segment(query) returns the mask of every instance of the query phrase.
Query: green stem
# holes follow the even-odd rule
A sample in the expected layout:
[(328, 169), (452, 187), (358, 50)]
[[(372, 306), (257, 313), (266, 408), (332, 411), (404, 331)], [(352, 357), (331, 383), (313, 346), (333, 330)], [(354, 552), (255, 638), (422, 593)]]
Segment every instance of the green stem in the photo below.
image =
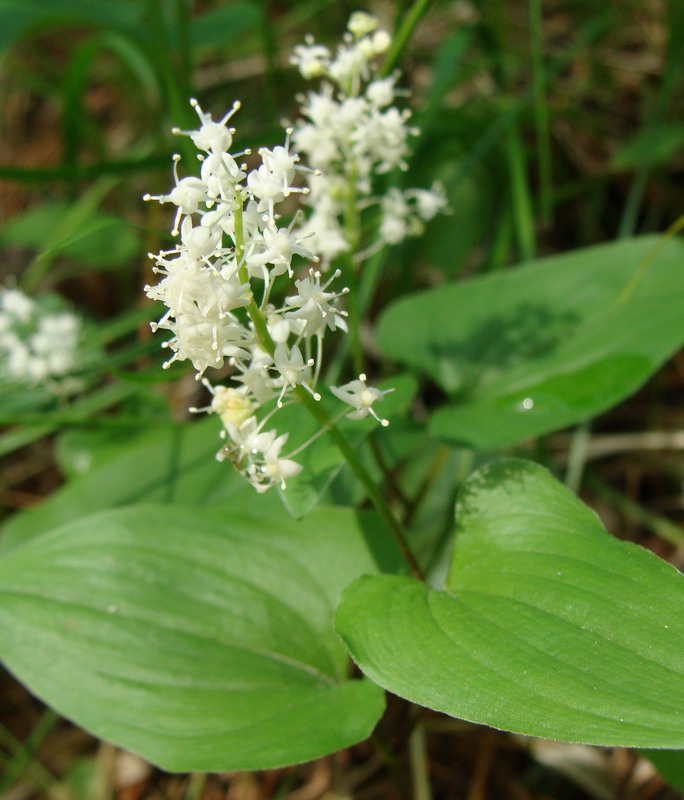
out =
[(587, 482), (591, 489), (599, 495), (613, 504), (627, 517), (675, 547), (682, 547), (684, 543), (684, 533), (679, 526), (674, 524), (669, 520), (649, 511), (638, 503), (617, 491), (593, 475), (587, 475)]
[(193, 75), (193, 53), (190, 35), (191, 21), (191, 13), (193, 0), (175, 0), (175, 18), (178, 41), (177, 61), (175, 65), (182, 102), (184, 96), (186, 102), (192, 94), (191, 76)]
[(543, 53), (543, 31), (542, 0), (529, 0), (528, 12), (529, 16), (532, 48), (532, 72), (535, 121), (540, 188), (540, 204), (541, 216), (544, 223), (550, 223), (553, 209), (553, 196), (548, 105), (546, 101), (546, 80)]
[(349, 249), (344, 255), (344, 280), (349, 291), (347, 299), (347, 307), (352, 358), (355, 374), (363, 373), (363, 351), (360, 334), (361, 316), (359, 300), (359, 284), (357, 276), (357, 266), (354, 261), (353, 254), (359, 252), (360, 236), (360, 217), (357, 201), (357, 189), (356, 185), (357, 175), (356, 165), (352, 164), (348, 176), (346, 201), (344, 215), (344, 221), (345, 237), (349, 245)]
[(639, 265), (631, 278), (620, 294), (619, 302), (622, 304), (628, 301), (659, 253), (663, 246), (674, 236), (684, 228), (684, 214), (672, 223), (668, 228), (659, 238), (654, 247), (650, 249)]
[[(375, 430), (369, 434), (368, 441), (370, 450), (374, 458), (375, 462), (383, 477), (387, 488), (400, 503), (405, 511), (410, 508), (411, 502), (397, 480), (393, 471), (386, 462), (375, 434)], [(404, 523), (404, 527), (407, 527)]]
[(421, 580), (425, 580), (425, 576), (409, 546), (403, 529), (386, 502), (380, 490), (352, 447), (344, 436), (334, 424), (321, 402), (315, 400), (302, 386), (298, 386), (295, 391), (298, 398), (307, 411), (323, 425), (366, 491), (377, 512), (391, 533), (397, 545), (413, 576)]
[(589, 420), (578, 424), (572, 437), (565, 479), (565, 484), (573, 493), (577, 494), (580, 488), (587, 458), (588, 447), (590, 440), (591, 432)]
[(269, 107), (271, 120), (275, 121), (278, 117), (278, 85), (276, 55), (278, 50), (277, 41), (269, 13), (269, 5), (268, 0), (262, 0), (260, 11), (260, 31), (262, 43), (262, 49), (265, 59), (264, 83), (266, 103)]
[[(36, 752), (58, 720), (58, 715), (50, 710), (46, 710), (23, 744), (12, 735), (4, 726), (0, 725), (0, 741), (10, 750), (11, 754), (0, 782), (0, 792), (3, 796), (21, 776), (32, 762), (39, 763), (36, 759)], [(46, 772), (48, 779), (46, 786), (50, 785), (54, 779)]]
[[(421, 569), (409, 546), (402, 527), (392, 512), (379, 489), (354, 450), (341, 432), (336, 428), (321, 401), (316, 400), (302, 385), (297, 385), (294, 391), (301, 404), (326, 430), (365, 489), (378, 514), (384, 522), (395, 540), (399, 549), (413, 576), (421, 580), (425, 580)], [(261, 345), (272, 356), (275, 351), (275, 344), (268, 331), (266, 322), (252, 295), (247, 311), (253, 324)], [(234, 231), (235, 256), (238, 264), (243, 260), (244, 248), (241, 196), (237, 192)], [(244, 262), (238, 269), (240, 280), (247, 283), (249, 279), (247, 268)]]
[(414, 496), (410, 501), (406, 509), (406, 513), (403, 522), (406, 527), (410, 527), (419, 508), (446, 462), (450, 454), (450, 448), (442, 444), (438, 446), (434, 457), (423, 480)]
[(427, 749), (426, 734), (424, 726), (420, 718), (414, 728), (409, 739), (409, 753), (412, 771), (413, 789), (413, 794), (414, 800), (432, 800), (432, 794), (430, 785), (429, 768)]
[(355, 275), (352, 262), (351, 269), (346, 270), (345, 282), (346, 286), (349, 290), (347, 297), (347, 304), (348, 324), (351, 348), (352, 359), (354, 371), (357, 375), (363, 373), (363, 352), (360, 334), (361, 316), (359, 304), (358, 282)]
[(387, 767), (395, 786), (400, 800), (409, 800), (409, 794), (406, 780), (399, 761), (392, 748), (381, 738), (377, 732), (373, 732), (369, 738), (369, 740), (374, 746), (378, 754)]
[(392, 43), (380, 70), (380, 76), (385, 77), (389, 75), (395, 66), (400, 56), (402, 51), (420, 19), (425, 12), (431, 1), (432, 0), (415, 0), (405, 17), (401, 26), (393, 38)]
[[(166, 5), (163, 0), (146, 0), (149, 35), (149, 54), (151, 61), (156, 66), (166, 97), (171, 118), (176, 126), (183, 128), (191, 127), (197, 118), (188, 103), (191, 88), (188, 75), (181, 74), (174, 60), (175, 49), (169, 40), (167, 27), (164, 22)], [(190, 170), (193, 164), (197, 164), (195, 147), (188, 138), (182, 137), (176, 145), (183, 158), (185, 168)], [(178, 0), (176, 11), (180, 16), (183, 12), (183, 0)]]
[(518, 127), (515, 121), (507, 130), (506, 146), (513, 211), (516, 233), (522, 261), (528, 261), (534, 258), (536, 248), (534, 226), (534, 218), (526, 171), (526, 158)]

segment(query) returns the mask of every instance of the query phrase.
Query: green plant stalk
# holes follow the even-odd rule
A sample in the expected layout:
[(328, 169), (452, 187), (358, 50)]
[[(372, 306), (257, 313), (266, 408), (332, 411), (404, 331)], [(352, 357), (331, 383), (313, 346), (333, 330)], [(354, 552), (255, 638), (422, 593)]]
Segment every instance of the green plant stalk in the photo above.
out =
[[(534, 98), (531, 86), (523, 92), (511, 105), (509, 109), (501, 111), (482, 133), (477, 142), (464, 156), (459, 167), (450, 182), (453, 191), (471, 172), (503, 137)], [(547, 80), (552, 82), (577, 54), (592, 46), (599, 37), (609, 29), (611, 17), (607, 10), (581, 30), (576, 44), (570, 48), (555, 60), (551, 62), (547, 71)]]
[(432, 800), (432, 793), (430, 785), (429, 766), (427, 751), (426, 732), (422, 722), (419, 718), (409, 738), (409, 752), (412, 776), (414, 800)]
[[(402, 800), (412, 800), (408, 791), (407, 782), (400, 762), (392, 747), (375, 731), (369, 736), (369, 742), (373, 744), (378, 755), (387, 768), (395, 787), (398, 797)], [(407, 701), (407, 706), (411, 705)]]
[(278, 85), (276, 55), (278, 50), (277, 40), (270, 17), (268, 0), (261, 0), (260, 7), (260, 30), (262, 49), (265, 60), (264, 85), (266, 102), (270, 108), (270, 115), (272, 120), (276, 120), (278, 116)]
[(637, 226), (639, 213), (651, 170), (651, 165), (647, 163), (639, 167), (634, 177), (630, 187), (618, 230), (616, 238), (621, 239), (629, 238), (635, 234)]
[[(395, 475), (386, 463), (374, 430), (368, 436), (368, 440), (369, 449), (374, 459), (375, 463), (385, 478), (387, 488), (396, 498), (401, 504), (404, 510), (410, 508), (410, 501), (397, 480)], [(404, 528), (408, 527), (404, 522)]]
[(513, 225), (511, 208), (507, 205), (502, 210), (502, 216), (494, 234), (489, 257), (486, 267), (487, 272), (493, 272), (502, 268), (510, 261), (510, 256), (512, 244)]
[(684, 214), (672, 223), (662, 235), (656, 244), (639, 265), (634, 274), (621, 293), (619, 299), (619, 303), (626, 303), (630, 298), (638, 285), (664, 245), (674, 236), (684, 228)]
[(446, 462), (450, 454), (450, 448), (443, 444), (440, 444), (423, 480), (419, 486), (414, 496), (409, 502), (403, 522), (406, 527), (410, 527), (419, 508)]
[[(650, 125), (654, 125), (667, 119), (668, 107), (677, 83), (677, 78), (684, 62), (684, 57), (681, 45), (681, 35), (684, 30), (684, 16), (681, 5), (674, 4), (668, 9), (669, 23), (666, 27), (669, 33), (666, 52), (666, 61), (663, 75), (657, 95), (651, 111), (644, 123), (644, 128)], [(620, 222), (617, 235), (618, 239), (627, 238), (633, 235), (636, 231), (640, 209), (651, 173), (656, 166), (649, 157), (638, 166), (633, 178)]]
[(354, 370), (357, 375), (363, 373), (363, 359), (362, 346), (360, 336), (360, 317), (361, 315), (359, 307), (358, 288), (356, 278), (353, 272), (353, 263), (352, 269), (347, 272), (352, 278), (346, 280), (346, 284), (349, 291), (347, 298), (347, 308), (349, 323), (349, 332), (351, 344), (352, 358)]
[(684, 532), (679, 526), (660, 516), (649, 511), (639, 504), (615, 490), (593, 475), (587, 474), (587, 482), (591, 489), (614, 505), (630, 519), (646, 528), (658, 537), (676, 547), (684, 547)]
[[(241, 282), (251, 286), (247, 266), (244, 260), (244, 236), (242, 206), (243, 198), (240, 192), (236, 190), (236, 202), (237, 206), (234, 216), (234, 233), (235, 255), (238, 266), (238, 275)], [(275, 352), (275, 345), (268, 331), (267, 325), (252, 292), (250, 292), (250, 300), (247, 306), (247, 312), (255, 328), (258, 338), (269, 354), (273, 356)]]
[[(195, 116), (188, 104), (190, 91), (189, 76), (183, 75), (174, 64), (171, 54), (173, 50), (171, 41), (169, 43), (164, 23), (165, 12), (163, 0), (146, 0), (147, 16), (150, 22), (150, 43), (149, 56), (151, 61), (155, 63), (167, 98), (171, 117), (175, 124), (182, 128), (191, 127)], [(191, 169), (191, 165), (196, 164), (196, 152), (192, 144), (185, 136), (178, 143), (178, 149), (181, 154), (186, 169)], [(182, 14), (182, 7), (178, 6), (175, 11)]]
[(360, 235), (360, 217), (357, 202), (357, 190), (356, 186), (357, 172), (355, 165), (351, 166), (347, 182), (347, 194), (344, 215), (344, 224), (345, 236), (349, 245), (349, 250), (344, 253), (343, 262), (344, 266), (343, 275), (348, 289), (347, 308), (349, 319), (349, 330), (353, 363), (355, 374), (363, 373), (363, 353), (360, 335), (360, 327), (361, 313), (359, 301), (359, 286), (357, 276), (357, 265), (354, 261), (353, 254), (359, 251)]
[(3, 776), (0, 780), (0, 795), (5, 796), (5, 794), (20, 777), (35, 758), (36, 752), (60, 717), (53, 711), (48, 708), (43, 714), (23, 745), (3, 726), (0, 726), (0, 739), (4, 741), (8, 748), (12, 753), (12, 757), (8, 761)]
[[(354, 296), (347, 298), (347, 306), (350, 322), (364, 318), (371, 303), (385, 263), (385, 257), (384, 248), (374, 253), (363, 265), (362, 269), (357, 276), (358, 264), (354, 265), (349, 258), (350, 264), (347, 268), (352, 277), (350, 281), (356, 290)], [(328, 383), (337, 384), (344, 363), (351, 348), (352, 343), (356, 342), (357, 351), (362, 354), (361, 344), (359, 334), (361, 329), (350, 324), (350, 336), (343, 339), (328, 366), (326, 372)], [(358, 372), (362, 371), (363, 361), (359, 358), (358, 367)]]
[(178, 45), (176, 69), (180, 90), (188, 99), (192, 92), (191, 79), (193, 72), (193, 55), (190, 34), (192, 0), (175, 0), (175, 14), (176, 30), (178, 38)]
[(350, 467), (366, 491), (378, 514), (388, 528), (396, 543), (413, 576), (418, 579), (424, 581), (425, 577), (422, 570), (408, 544), (404, 531), (392, 512), (375, 482), (345, 437), (333, 423), (329, 415), (320, 401), (316, 401), (303, 387), (299, 386), (295, 390), (298, 398), (307, 411), (323, 426), (342, 454)]
[[(366, 491), (378, 514), (388, 528), (396, 543), (413, 576), (421, 580), (425, 580), (423, 573), (409, 546), (402, 527), (392, 512), (375, 482), (345, 437), (336, 427), (321, 401), (317, 400), (302, 386), (298, 384), (294, 391), (300, 403), (323, 427), (334, 442)], [(253, 324), (261, 345), (272, 357), (275, 352), (275, 345), (260, 309), (252, 295), (246, 310)], [(238, 264), (244, 259), (244, 241), (241, 196), (237, 191), (234, 231), (235, 256)], [(238, 269), (239, 280), (249, 282), (247, 267), (244, 263)]]
[(513, 123), (508, 129), (506, 139), (506, 148), (515, 225), (521, 259), (526, 261), (534, 259), (536, 249), (532, 205), (526, 173), (526, 159), (517, 124)]
[[(86, 42), (76, 49), (68, 65), (61, 92), (62, 100), (62, 164), (68, 168), (72, 168), (78, 163), (78, 156), (81, 149), (81, 135), (86, 123), (86, 118), (83, 112), (83, 95), (86, 88), (92, 63), (101, 46), (97, 37)], [(75, 192), (75, 182), (70, 189)]]
[(415, 0), (405, 17), (401, 26), (393, 38), (392, 43), (388, 51), (380, 70), (380, 77), (385, 77), (389, 75), (395, 66), (400, 56), (402, 51), (422, 16), (425, 12), (431, 1), (432, 0)]
[(591, 422), (588, 420), (579, 424), (574, 431), (571, 442), (565, 479), (566, 486), (575, 494), (579, 492), (587, 459), (588, 448), (591, 435)]
[(206, 773), (199, 773), (195, 772), (190, 774), (188, 777), (183, 800), (200, 800), (204, 788), (208, 777)]
[(533, 95), (540, 187), (540, 208), (542, 221), (547, 224), (551, 222), (553, 207), (553, 192), (551, 168), (551, 161), (548, 106), (546, 100), (546, 77), (543, 57), (542, 0), (529, 0), (528, 10), (531, 38)]

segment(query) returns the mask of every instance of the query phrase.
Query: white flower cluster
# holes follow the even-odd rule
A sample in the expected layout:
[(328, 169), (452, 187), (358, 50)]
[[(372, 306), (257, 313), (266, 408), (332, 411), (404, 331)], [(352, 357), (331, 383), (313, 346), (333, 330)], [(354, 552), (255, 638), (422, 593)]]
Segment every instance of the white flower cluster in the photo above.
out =
[(66, 311), (49, 312), (38, 302), (16, 288), (1, 288), (0, 293), (0, 355), (2, 359), (2, 373), (8, 379), (32, 386), (43, 385), (56, 395), (67, 394), (80, 388), (80, 381), (70, 380), (64, 377), (79, 367), (79, 355), (78, 348), (81, 335), (81, 324), (78, 317)]
[[(297, 216), (289, 226), (280, 226), (277, 206), (290, 194), (309, 192), (292, 184), (297, 171), (305, 171), (287, 139), (284, 146), (259, 149), (260, 165), (250, 171), (236, 160), (249, 152), (230, 155), (235, 129), (226, 126), (239, 104), (218, 122), (191, 100), (201, 123), (196, 131), (175, 131), (189, 136), (200, 152), (200, 177), (178, 177), (178, 156), (174, 157), (175, 187), (166, 195), (144, 197), (177, 206), (173, 234), (179, 238), (177, 247), (150, 256), (155, 262), (154, 271), (162, 276), (157, 285), (144, 287), (148, 296), (165, 304), (168, 310), (152, 328), (169, 330), (173, 337), (162, 345), (174, 351), (166, 366), (177, 360), (191, 360), (199, 379), (208, 367), (221, 368), (226, 361), (232, 367), (233, 387), (215, 386), (204, 380), (213, 397), (210, 405), (201, 410), (216, 413), (223, 422), (225, 443), (218, 458), (229, 458), (260, 492), (297, 474), (302, 467), (281, 452), (289, 436), (264, 428), (278, 408), (303, 389), (320, 401), (316, 387), (321, 369), (322, 341), (325, 331), (346, 330), (345, 313), (336, 303), (346, 290), (334, 291), (328, 288), (339, 272), (322, 284), (321, 273), (312, 268), (294, 283), (293, 291), (278, 308), (270, 300), (274, 280), (283, 275), (293, 278), (292, 260), (295, 253), (316, 263), (317, 259), (294, 229)], [(368, 394), (358, 408), (355, 396), (349, 396), (356, 411), (370, 410)], [(256, 412), (268, 405), (270, 409), (260, 420)]]
[(296, 148), (319, 173), (307, 175), (310, 193), (304, 202), (312, 208), (312, 213), (299, 229), (300, 236), (306, 236), (310, 249), (320, 256), (324, 265), (352, 246), (341, 222), (349, 201), (364, 207), (379, 203), (381, 212), (380, 239), (375, 246), (398, 243), (408, 236), (421, 234), (425, 222), (448, 207), (443, 187), (437, 182), (431, 189), (391, 190), (382, 198), (373, 197), (373, 176), (398, 168), (405, 169), (409, 135), (417, 135), (418, 130), (407, 123), (412, 112), (398, 109), (392, 104), (402, 92), (395, 87), (399, 73), (383, 78), (378, 77), (375, 61), (391, 44), (390, 34), (378, 28), (378, 19), (364, 12), (354, 12), (349, 20), (347, 33), (335, 54), (309, 37), (305, 44), (297, 46), (291, 59), (305, 79), (323, 78), (320, 92), (310, 92), (302, 101), (302, 118), (294, 128), (293, 139)]

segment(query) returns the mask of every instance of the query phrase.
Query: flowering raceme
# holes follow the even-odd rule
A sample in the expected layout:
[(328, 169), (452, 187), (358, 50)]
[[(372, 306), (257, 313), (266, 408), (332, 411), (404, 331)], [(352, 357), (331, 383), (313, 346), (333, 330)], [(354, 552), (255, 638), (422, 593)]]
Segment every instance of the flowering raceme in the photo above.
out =
[[(422, 234), (424, 222), (447, 210), (446, 196), (442, 185), (436, 182), (431, 189), (390, 189), (384, 196), (374, 196), (373, 176), (400, 168), (405, 170), (409, 137), (419, 133), (417, 128), (409, 126), (410, 110), (398, 110), (392, 103), (402, 92), (395, 87), (400, 73), (380, 78), (374, 61), (391, 46), (390, 35), (378, 28), (377, 18), (363, 12), (355, 12), (350, 18), (347, 33), (335, 54), (309, 37), (304, 45), (296, 46), (291, 60), (305, 79), (323, 79), (320, 91), (310, 92), (302, 100), (302, 119), (294, 126), (293, 141), (298, 150), (317, 171), (306, 176), (310, 192), (304, 201), (313, 211), (299, 229), (300, 236), (306, 236), (309, 248), (320, 257), (324, 266), (341, 253), (355, 250), (359, 243), (352, 241), (342, 221), (347, 213), (350, 203), (358, 208), (379, 205), (381, 219), (378, 241), (372, 245), (374, 249), (387, 244), (397, 244), (407, 237)], [(352, 257), (358, 259), (358, 253), (352, 251)]]
[[(235, 130), (226, 125), (240, 105), (236, 104), (222, 120), (216, 122), (192, 100), (200, 121), (199, 130), (185, 132), (202, 153), (200, 177), (178, 177), (179, 156), (174, 157), (175, 186), (168, 194), (145, 198), (177, 206), (173, 234), (180, 239), (176, 247), (149, 256), (155, 261), (154, 271), (162, 277), (156, 285), (145, 287), (148, 296), (165, 304), (168, 310), (152, 328), (168, 330), (173, 336), (162, 345), (173, 352), (165, 367), (177, 360), (191, 360), (199, 379), (207, 369), (231, 364), (234, 387), (216, 386), (203, 379), (213, 398), (204, 411), (219, 415), (226, 443), (218, 457), (230, 459), (260, 492), (299, 473), (301, 466), (281, 453), (289, 435), (265, 428), (273, 416), (301, 388), (320, 401), (316, 387), (320, 374), (325, 331), (346, 330), (345, 312), (337, 304), (344, 291), (330, 288), (339, 271), (325, 281), (314, 267), (294, 282), (293, 291), (278, 308), (269, 300), (274, 282), (279, 276), (295, 277), (291, 261), (296, 254), (316, 263), (317, 259), (292, 224), (281, 227), (277, 207), (288, 195), (309, 191), (294, 184), (297, 172), (305, 171), (287, 140), (284, 146), (260, 149), (261, 165), (250, 171), (236, 160), (247, 153), (229, 154)], [(272, 407), (260, 420), (256, 412), (266, 404)]]
[[(316, 401), (322, 399), (317, 389), (322, 369), (323, 338), (327, 331), (347, 330), (346, 312), (338, 305), (347, 288), (333, 288), (340, 269), (325, 278), (316, 266), (295, 275), (293, 260), (295, 255), (326, 268), (334, 257), (359, 245), (346, 237), (339, 219), (352, 200), (359, 207), (377, 202), (384, 213), (379, 227), (381, 243), (396, 243), (446, 207), (443, 189), (392, 189), (381, 198), (371, 199), (372, 176), (406, 165), (409, 113), (392, 107), (397, 76), (376, 79), (373, 61), (391, 42), (371, 15), (352, 14), (347, 34), (334, 59), (328, 50), (310, 40), (295, 49), (294, 60), (305, 77), (326, 77), (321, 93), (310, 93), (301, 111), (306, 120), (287, 130), (285, 145), (259, 149), (260, 164), (250, 170), (239, 160), (250, 151), (230, 154), (235, 130), (228, 123), (239, 108), (239, 102), (219, 121), (191, 101), (200, 120), (198, 130), (173, 132), (189, 136), (199, 152), (200, 176), (179, 177), (179, 156), (174, 156), (175, 187), (167, 194), (144, 198), (177, 206), (172, 233), (179, 244), (152, 257), (161, 280), (145, 289), (149, 297), (162, 302), (169, 309), (152, 328), (168, 330), (172, 337), (162, 345), (173, 352), (165, 367), (177, 360), (190, 360), (212, 397), (209, 406), (197, 410), (215, 414), (222, 420), (225, 443), (217, 457), (229, 459), (260, 492), (287, 481), (302, 469), (285, 451), (288, 435), (267, 427), (281, 406), (310, 396)], [(353, 410), (347, 415), (356, 420), (371, 416), (386, 425), (372, 407), (387, 393), (369, 386), (363, 373), (357, 380), (330, 390)], [(299, 212), (288, 225), (281, 224), (280, 203), (297, 193), (313, 211), (304, 222)], [(231, 368), (232, 386), (212, 385), (203, 375), (208, 368), (221, 369), (226, 362)], [(290, 292), (279, 306), (271, 300), (275, 280), (292, 280)], [(295, 149), (307, 155), (308, 166), (303, 166)]]

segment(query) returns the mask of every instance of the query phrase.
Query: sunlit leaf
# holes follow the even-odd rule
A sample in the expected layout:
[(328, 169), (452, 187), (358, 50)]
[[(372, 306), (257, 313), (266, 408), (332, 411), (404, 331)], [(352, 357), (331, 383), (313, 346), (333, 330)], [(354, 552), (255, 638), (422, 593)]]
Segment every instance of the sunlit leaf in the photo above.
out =
[(342, 588), (357, 576), (398, 567), (398, 559), (377, 519), (341, 509), (325, 509), (299, 522), (271, 513), (210, 512), (163, 506), (140, 506), (104, 512), (73, 522), (0, 558), (0, 654), (8, 667), (40, 698), (96, 735), (135, 752), (168, 770), (223, 770), (268, 768), (309, 760), (350, 745), (368, 736), (384, 708), (383, 692), (367, 680), (348, 680), (346, 651), (332, 628), (332, 611)]
[(456, 511), (457, 531), (450, 572), (443, 591), (435, 591), (415, 579), (391, 576), (369, 576), (360, 579), (345, 591), (337, 615), (337, 628), (363, 672), (381, 686), (413, 702), (465, 719), (528, 735), (588, 744), (671, 748), (684, 747), (684, 576), (649, 552), (606, 534), (596, 516), (540, 466), (523, 461), (500, 461), (477, 472), (464, 484)]

